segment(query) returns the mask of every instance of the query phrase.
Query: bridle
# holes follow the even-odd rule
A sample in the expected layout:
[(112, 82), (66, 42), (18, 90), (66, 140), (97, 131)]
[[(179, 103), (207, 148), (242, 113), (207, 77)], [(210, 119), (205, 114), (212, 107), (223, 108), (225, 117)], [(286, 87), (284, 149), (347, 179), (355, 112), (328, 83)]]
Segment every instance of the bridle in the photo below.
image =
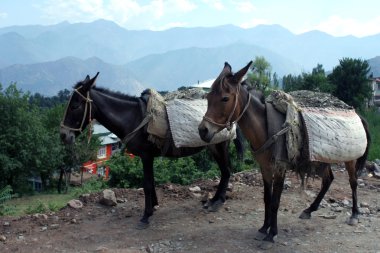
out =
[[(204, 116), (203, 119), (213, 124), (223, 128), (227, 128), (227, 129), (229, 132), (232, 128), (233, 124), (237, 123), (242, 117), (250, 105), (251, 95), (248, 91), (248, 100), (244, 108), (241, 113), (234, 122), (231, 121), (237, 107), (238, 101), (238, 97), (240, 93), (241, 84), (239, 83), (237, 87), (237, 91), (235, 95), (235, 102), (234, 107), (229, 116), (226, 122), (227, 123), (218, 123), (211, 119), (211, 118)], [(224, 78), (222, 78), (220, 82), (222, 84), (224, 80)]]
[[(89, 111), (89, 123), (91, 126), (92, 122), (91, 116), (92, 110), (92, 104), (93, 100), (91, 100), (90, 95), (88, 90), (85, 96), (79, 92), (79, 89), (83, 87), (81, 86), (77, 88), (76, 88), (71, 95), (70, 99), (65, 111), (63, 119), (60, 125), (61, 127), (75, 132), (79, 132), (82, 133), (85, 120), (86, 119), (87, 111)], [(68, 126), (65, 125), (64, 122), (66, 118), (68, 109), (74, 94), (75, 93), (76, 93), (82, 97), (85, 101), (85, 108), (82, 120), (80, 125), (79, 128), (75, 128)]]

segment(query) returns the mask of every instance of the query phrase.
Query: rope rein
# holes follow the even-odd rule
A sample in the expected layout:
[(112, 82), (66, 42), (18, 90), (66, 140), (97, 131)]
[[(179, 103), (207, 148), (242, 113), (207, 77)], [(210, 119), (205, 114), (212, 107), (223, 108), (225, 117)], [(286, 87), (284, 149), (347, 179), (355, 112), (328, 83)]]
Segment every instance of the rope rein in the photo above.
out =
[[(63, 128), (65, 128), (72, 131), (78, 131), (81, 133), (82, 133), (85, 120), (86, 119), (87, 111), (89, 111), (89, 124), (92, 125), (91, 112), (92, 114), (92, 102), (94, 102), (90, 99), (89, 90), (87, 93), (87, 97), (86, 97), (78, 91), (83, 86), (81, 86), (76, 89), (74, 89), (74, 91), (71, 95), (69, 102), (65, 110), (64, 116), (62, 121), (61, 122), (60, 126)], [(75, 128), (65, 125), (64, 122), (67, 116), (67, 112), (70, 104), (73, 97), (74, 93), (76, 93), (82, 97), (85, 101), (86, 102), (85, 107), (85, 109), (81, 123), (79, 127), (80, 128)]]

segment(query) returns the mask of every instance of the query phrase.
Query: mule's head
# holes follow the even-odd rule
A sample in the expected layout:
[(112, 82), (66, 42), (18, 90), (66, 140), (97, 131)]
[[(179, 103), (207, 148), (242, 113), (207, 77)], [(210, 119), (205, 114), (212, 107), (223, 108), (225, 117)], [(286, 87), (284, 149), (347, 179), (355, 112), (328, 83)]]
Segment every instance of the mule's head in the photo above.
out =
[(210, 91), (207, 95), (208, 107), (204, 117), (198, 128), (201, 139), (206, 142), (210, 142), (216, 133), (227, 127), (227, 128), (231, 128), (231, 123), (235, 121), (239, 116), (240, 110), (238, 100), (240, 85), (252, 62), (252, 61), (236, 73), (233, 73), (230, 65), (226, 62), (223, 69), (212, 85)]
[(71, 144), (75, 142), (75, 137), (79, 135), (86, 127), (90, 120), (91, 107), (90, 90), (94, 86), (96, 78), (98, 77), (99, 71), (92, 79), (87, 75), (83, 81), (78, 82), (75, 86), (66, 108), (60, 128), (60, 136), (62, 141), (66, 144)]

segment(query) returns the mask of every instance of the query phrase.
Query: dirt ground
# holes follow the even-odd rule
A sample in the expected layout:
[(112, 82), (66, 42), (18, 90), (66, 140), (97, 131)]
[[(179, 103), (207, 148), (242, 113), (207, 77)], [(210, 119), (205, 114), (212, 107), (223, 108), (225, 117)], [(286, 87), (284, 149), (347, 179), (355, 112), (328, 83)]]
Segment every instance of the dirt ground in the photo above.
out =
[[(85, 199), (84, 208), (78, 209), (67, 207), (55, 213), (18, 217), (0, 217), (0, 252), (124, 252), (128, 253), (143, 252), (265, 252), (258, 247), (261, 242), (254, 239), (257, 229), (262, 225), (264, 213), (261, 174), (253, 172), (234, 174), (232, 181), (232, 190), (228, 192), (228, 199), (221, 211), (214, 213), (205, 211), (202, 207), (201, 198), (206, 193), (215, 191), (216, 182), (211, 180), (196, 182), (191, 186), (198, 186), (203, 190), (199, 193), (190, 192), (189, 186), (164, 185), (157, 188), (160, 205), (151, 220), (151, 226), (143, 231), (135, 228), (142, 213), (143, 207), (143, 191), (135, 189), (113, 189), (120, 203), (114, 207), (105, 207), (98, 203), (99, 194), (93, 194)], [(320, 208), (309, 221), (298, 219), (300, 212), (309, 205), (320, 188), (320, 179), (310, 180), (304, 192), (300, 190), (300, 184), (295, 175), (289, 174), (286, 182), (287, 186), (283, 193), (278, 217), (279, 233), (274, 247), (266, 252), (380, 252), (380, 180), (364, 176), (360, 178), (358, 194), (362, 213), (359, 223), (355, 226), (346, 225), (346, 221), (350, 214), (351, 193), (346, 172), (341, 169), (334, 169), (335, 179)]]

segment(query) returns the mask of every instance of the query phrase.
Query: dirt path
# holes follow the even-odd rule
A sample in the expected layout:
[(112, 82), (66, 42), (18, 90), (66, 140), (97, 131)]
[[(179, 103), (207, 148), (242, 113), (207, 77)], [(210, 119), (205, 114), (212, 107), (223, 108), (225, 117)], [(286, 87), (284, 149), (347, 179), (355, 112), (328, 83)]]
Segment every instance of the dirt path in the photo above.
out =
[[(264, 213), (262, 194), (261, 178), (259, 174), (246, 173), (233, 183), (233, 190), (227, 193), (229, 198), (222, 210), (216, 213), (205, 212), (200, 201), (200, 195), (213, 190), (214, 181), (204, 181), (193, 184), (201, 187), (203, 193), (194, 195), (187, 187), (171, 185), (162, 186), (158, 188), (160, 206), (153, 216), (150, 228), (143, 230), (134, 229), (142, 213), (143, 201), (143, 192), (139, 190), (115, 190), (118, 198), (127, 201), (114, 207), (105, 207), (97, 203), (98, 195), (92, 194), (82, 209), (76, 210), (68, 207), (56, 213), (15, 218), (0, 217), (0, 234), (4, 241), (0, 243), (0, 252), (176, 252), (264, 252), (258, 248), (260, 242), (253, 239), (258, 228), (262, 225)], [(315, 212), (311, 220), (299, 220), (298, 215), (313, 199), (313, 195), (319, 190), (320, 180), (310, 181), (306, 192), (300, 193), (299, 184), (296, 178), (291, 176), (287, 181), (289, 188), (284, 191), (278, 217), (279, 231), (275, 246), (269, 252), (380, 252), (380, 180), (364, 177), (358, 192), (359, 201), (363, 206), (362, 211), (368, 213), (361, 216), (359, 224), (351, 227), (345, 223), (350, 213), (351, 192), (345, 172), (335, 171), (335, 180), (323, 203), (323, 208)]]

